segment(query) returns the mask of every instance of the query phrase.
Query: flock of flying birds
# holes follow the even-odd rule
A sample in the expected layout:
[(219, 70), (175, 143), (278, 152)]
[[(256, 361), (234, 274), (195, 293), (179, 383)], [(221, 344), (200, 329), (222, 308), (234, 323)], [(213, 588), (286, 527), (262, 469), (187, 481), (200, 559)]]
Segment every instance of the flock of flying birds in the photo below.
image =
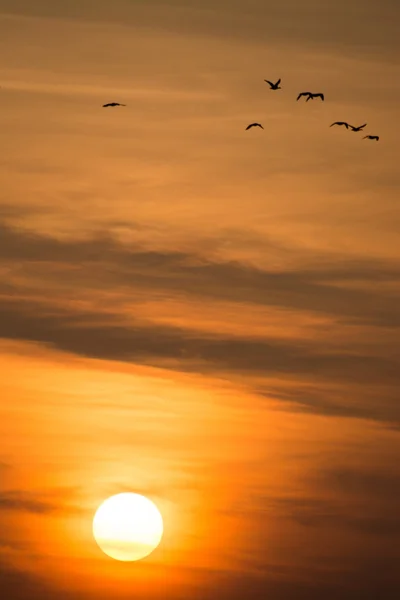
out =
[[(367, 123), (359, 126), (353, 126), (346, 122), (342, 121), (336, 121), (329, 126), (343, 126), (347, 129), (349, 129), (354, 132), (359, 132), (363, 130)], [(297, 98), (297, 102), (301, 97), (306, 97), (306, 102), (315, 98), (320, 98), (323, 102), (325, 99), (323, 93), (301, 92)], [(265, 79), (264, 81), (269, 84), (271, 90), (276, 90), (283, 89), (280, 87), (281, 79), (280, 79), (275, 83)], [(104, 104), (102, 108), (122, 106), (126, 106), (127, 105), (116, 102), (109, 102), (111, 103)], [(248, 125), (245, 129), (248, 130), (254, 127), (264, 128), (261, 123), (255, 122)], [(367, 135), (362, 139), (367, 139), (372, 140), (379, 141), (379, 136), (375, 135)]]
[[(349, 129), (354, 132), (358, 132), (362, 131), (367, 124), (366, 123), (362, 125), (358, 126), (353, 126), (346, 122), (342, 121), (336, 121), (329, 126), (343, 126), (347, 129)], [(325, 99), (324, 94), (319, 92), (318, 93), (308, 92), (300, 92), (297, 98), (297, 102), (301, 97), (306, 97), (306, 102), (315, 98), (320, 98), (323, 102)], [(280, 87), (281, 79), (277, 79), (279, 80), (275, 83), (268, 80), (263, 80), (269, 84), (271, 90), (276, 90), (283, 89)], [(262, 129), (264, 129), (260, 123), (255, 122), (250, 124), (246, 127), (246, 131), (254, 127), (259, 127)], [(375, 135), (367, 135), (362, 139), (367, 139), (372, 140), (379, 141), (379, 136)]]

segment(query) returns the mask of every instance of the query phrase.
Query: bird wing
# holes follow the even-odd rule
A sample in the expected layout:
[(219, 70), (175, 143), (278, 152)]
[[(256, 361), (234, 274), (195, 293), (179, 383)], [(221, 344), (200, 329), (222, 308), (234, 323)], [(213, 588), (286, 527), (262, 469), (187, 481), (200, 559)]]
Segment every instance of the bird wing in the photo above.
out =
[(264, 81), (268, 83), (272, 88), (274, 85), (271, 81), (265, 79)]
[(297, 96), (297, 100), (298, 100), (303, 96), (308, 96), (310, 99), (310, 96), (312, 96), (311, 92), (302, 92)]
[(312, 95), (315, 97), (320, 97), (322, 101), (323, 99), (324, 101), (324, 94), (322, 93), (317, 93)]
[(367, 123), (364, 124), (358, 127), (360, 129), (364, 128), (367, 124)]
[(280, 80), (279, 78), (275, 85), (279, 85), (281, 81), (281, 77)]

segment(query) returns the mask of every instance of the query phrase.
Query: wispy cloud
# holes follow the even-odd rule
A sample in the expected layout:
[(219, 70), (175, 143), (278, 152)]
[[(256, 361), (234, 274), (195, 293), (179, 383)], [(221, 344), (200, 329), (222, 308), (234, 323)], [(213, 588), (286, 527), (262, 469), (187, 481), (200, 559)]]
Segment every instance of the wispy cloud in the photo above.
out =
[[(292, 270), (267, 271), (242, 262), (216, 261), (197, 254), (168, 251), (148, 251), (134, 246), (128, 247), (107, 236), (77, 241), (55, 239), (3, 226), (0, 247), (8, 265), (18, 260), (19, 279), (29, 278), (31, 299), (22, 295), (28, 290), (15, 282), (12, 300), (5, 288), (1, 300), (1, 335), (5, 338), (40, 342), (83, 356), (140, 363), (214, 374), (231, 373), (233, 377), (241, 374), (259, 378), (284, 377), (299, 378), (303, 383), (294, 394), (288, 389), (254, 383), (254, 389), (263, 395), (299, 404), (312, 412), (399, 421), (399, 414), (389, 388), (399, 384), (399, 365), (395, 355), (380, 347), (361, 345), (354, 339), (350, 345), (347, 336), (330, 340), (313, 337), (305, 339), (272, 335), (256, 336), (202, 331), (187, 324), (181, 327), (155, 321), (152, 317), (135, 316), (123, 306), (132, 296), (145, 297), (150, 291), (160, 297), (191, 296), (215, 303), (228, 302), (236, 304), (243, 310), (251, 310), (252, 305), (323, 315), (342, 327), (375, 328), (383, 332), (400, 326), (398, 293), (387, 290), (386, 284), (398, 283), (400, 271), (397, 262), (354, 260), (324, 256), (312, 265)], [(343, 392), (318, 391), (318, 382), (330, 385), (376, 386), (376, 390), (385, 383), (387, 401), (373, 404), (343, 401)], [(115, 307), (85, 310), (69, 297), (69, 285), (75, 289), (83, 284), (85, 295), (112, 288), (119, 296)], [(45, 299), (39, 291), (43, 282), (55, 294), (53, 302)], [(353, 288), (347, 285), (356, 280), (363, 283), (361, 287)], [(47, 265), (47, 274), (39, 268), (41, 264)]]
[[(242, 3), (223, 0), (218, 3), (174, 0), (131, 3), (127, 0), (121, 0), (112, 7), (106, 2), (97, 2), (95, 11), (87, 0), (73, 6), (67, 11), (63, 8), (45, 0), (38, 1), (34, 6), (26, 0), (18, 3), (3, 0), (2, 7), (5, 13), (57, 18), (72, 18), (96, 22), (112, 22), (138, 28), (149, 27), (155, 30), (196, 35), (235, 38), (236, 42), (253, 40), (265, 42), (265, 32), (268, 31), (268, 39), (276, 42), (296, 44), (302, 43), (312, 48), (324, 46), (328, 49), (333, 47), (342, 53), (349, 49), (354, 53), (375, 54), (379, 59), (379, 51), (384, 51), (386, 61), (389, 54), (400, 50), (394, 24), (399, 14), (399, 8), (395, 0), (383, 0), (379, 5), (376, 1), (366, 4), (359, 0), (353, 3), (350, 10), (344, 0), (335, 3), (334, 8), (322, 5), (315, 0), (307, 0), (300, 5), (293, 0), (287, 0), (279, 5), (252, 0), (244, 12)], [(362, 15), (362, 27), (360, 27), (360, 15)], [(154, 19), (155, 10), (158, 18)]]
[[(400, 266), (398, 262), (372, 259), (347, 259), (342, 256), (321, 254), (309, 267), (299, 266), (294, 269), (266, 270), (236, 261), (215, 261), (203, 256), (179, 251), (151, 251), (132, 245), (126, 248), (104, 233), (94, 238), (81, 241), (63, 241), (3, 226), (1, 230), (0, 250), (8, 260), (23, 260), (32, 270), (37, 262), (83, 269), (89, 272), (94, 267), (101, 270), (96, 274), (101, 285), (123, 285), (136, 289), (140, 287), (207, 297), (211, 299), (270, 306), (278, 306), (290, 310), (301, 310), (321, 313), (345, 321), (387, 327), (398, 327), (400, 323), (400, 313), (397, 293), (378, 288), (377, 283), (400, 283)], [(368, 285), (361, 288), (350, 287), (345, 284), (357, 281)]]
[(74, 512), (80, 510), (76, 507), (69, 506), (65, 506), (65, 497), (66, 490), (50, 493), (41, 493), (18, 490), (0, 491), (0, 511), (7, 512), (13, 511), (30, 513), (40, 515), (44, 515), (61, 512)]

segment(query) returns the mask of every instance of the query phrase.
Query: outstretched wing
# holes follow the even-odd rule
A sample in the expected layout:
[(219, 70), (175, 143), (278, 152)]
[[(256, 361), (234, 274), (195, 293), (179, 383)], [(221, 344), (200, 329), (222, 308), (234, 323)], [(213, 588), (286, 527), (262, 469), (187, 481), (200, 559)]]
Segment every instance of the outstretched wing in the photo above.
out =
[(324, 100), (324, 94), (322, 93), (317, 93), (312, 95), (315, 97), (320, 97), (323, 102)]
[(358, 127), (358, 129), (362, 129), (368, 124), (366, 123)]
[(272, 88), (274, 85), (271, 81), (265, 79), (264, 81), (268, 83)]
[(261, 124), (257, 123), (251, 123), (253, 124), (249, 124), (246, 128), (246, 130), (248, 130), (253, 127), (259, 127), (263, 129), (263, 126)]
[(279, 79), (278, 80), (275, 85), (278, 86), (280, 84), (281, 80), (281, 78)]
[(303, 96), (310, 96), (310, 92), (301, 92), (303, 93), (299, 93), (299, 96), (298, 94), (297, 100), (298, 100)]

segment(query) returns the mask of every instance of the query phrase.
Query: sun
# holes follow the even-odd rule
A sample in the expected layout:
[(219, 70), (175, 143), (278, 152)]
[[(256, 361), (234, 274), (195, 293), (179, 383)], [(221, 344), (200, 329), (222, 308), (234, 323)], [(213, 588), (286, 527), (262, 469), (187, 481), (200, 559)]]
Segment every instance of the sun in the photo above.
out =
[(98, 545), (104, 553), (115, 560), (124, 561), (137, 561), (149, 555), (160, 543), (163, 533), (163, 522), (161, 514), (155, 504), (147, 498), (141, 495), (133, 493), (122, 493), (113, 496), (104, 501), (96, 511), (93, 521), (93, 535)]

